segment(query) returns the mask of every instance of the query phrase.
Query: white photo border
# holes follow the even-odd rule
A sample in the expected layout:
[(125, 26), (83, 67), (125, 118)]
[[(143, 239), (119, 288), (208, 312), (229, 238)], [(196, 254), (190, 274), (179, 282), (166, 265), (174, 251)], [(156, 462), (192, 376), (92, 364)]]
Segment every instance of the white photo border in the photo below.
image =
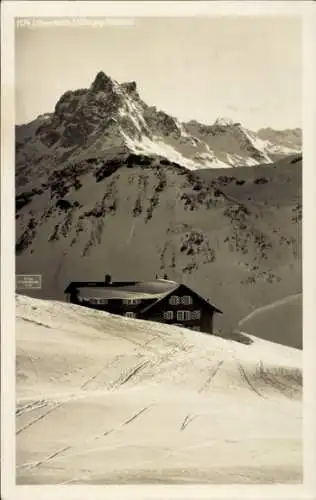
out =
[[(1, 235), (1, 423), (2, 427), (1, 452), (2, 495), (4, 500), (44, 500), (81, 499), (85, 500), (103, 498), (118, 499), (169, 499), (194, 500), (215, 498), (220, 499), (310, 499), (316, 499), (316, 418), (316, 371), (315, 354), (316, 336), (313, 328), (315, 321), (314, 312), (316, 304), (316, 165), (315, 161), (316, 111), (316, 3), (311, 1), (208, 1), (111, 1), (8, 1), (2, 2), (1, 17)], [(304, 345), (303, 353), (304, 365), (303, 391), (304, 409), (304, 481), (302, 485), (197, 485), (179, 486), (175, 485), (105, 486), (15, 486), (15, 250), (15, 187), (14, 172), (15, 88), (14, 71), (15, 65), (14, 48), (15, 18), (24, 19), (31, 18), (96, 19), (124, 18), (126, 23), (135, 17), (159, 16), (164, 17), (217, 16), (300, 16), (303, 23), (303, 123), (303, 309)]]

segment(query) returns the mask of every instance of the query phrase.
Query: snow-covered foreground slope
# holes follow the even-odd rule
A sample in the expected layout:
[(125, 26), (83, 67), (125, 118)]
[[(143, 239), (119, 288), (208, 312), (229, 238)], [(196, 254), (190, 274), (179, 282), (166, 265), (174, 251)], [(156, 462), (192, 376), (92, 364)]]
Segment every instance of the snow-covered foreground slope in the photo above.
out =
[(17, 296), (17, 483), (162, 483), (234, 483), (301, 482), (301, 352), (251, 337), (254, 343), (247, 345), (160, 324), (127, 319), (63, 303)]

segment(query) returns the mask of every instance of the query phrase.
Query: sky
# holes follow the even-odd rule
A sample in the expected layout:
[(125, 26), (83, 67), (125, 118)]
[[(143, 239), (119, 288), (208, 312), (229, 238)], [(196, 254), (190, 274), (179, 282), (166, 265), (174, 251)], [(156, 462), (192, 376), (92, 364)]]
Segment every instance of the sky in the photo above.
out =
[(279, 129), (300, 127), (302, 102), (302, 30), (300, 18), (291, 17), (237, 17), (182, 18), (140, 18), (128, 25), (90, 27), (18, 27), (15, 34), (16, 124), (28, 123), (41, 114), (53, 111), (57, 101), (65, 91), (89, 87), (100, 69), (119, 82), (136, 81), (141, 98), (149, 105), (153, 105), (183, 121), (194, 119), (207, 124), (213, 123), (217, 117), (226, 117), (238, 121), (251, 130), (267, 127)]

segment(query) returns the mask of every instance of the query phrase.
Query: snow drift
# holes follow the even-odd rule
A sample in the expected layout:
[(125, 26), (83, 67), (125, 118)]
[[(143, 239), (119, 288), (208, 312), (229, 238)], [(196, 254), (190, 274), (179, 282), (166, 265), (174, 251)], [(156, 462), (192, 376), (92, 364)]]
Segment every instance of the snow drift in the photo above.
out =
[(301, 482), (301, 407), (302, 363), (300, 351), (251, 337), (252, 343), (248, 345), (161, 324), (128, 319), (68, 304), (17, 296), (17, 398), (16, 419), (17, 441), (17, 480), (19, 484), (68, 483), (203, 483), (249, 483)]

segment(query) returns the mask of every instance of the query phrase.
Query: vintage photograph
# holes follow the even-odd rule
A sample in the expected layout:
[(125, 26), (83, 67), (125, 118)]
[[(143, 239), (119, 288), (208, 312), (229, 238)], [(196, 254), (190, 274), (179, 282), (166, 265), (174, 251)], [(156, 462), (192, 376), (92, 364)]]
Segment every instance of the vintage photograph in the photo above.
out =
[(302, 24), (301, 16), (237, 16), (179, 17), (172, 16), (99, 18), (99, 23), (89, 19), (17, 18), (15, 22), (15, 107), (16, 423), (16, 481), (18, 485), (247, 484), (298, 484), (303, 482), (302, 420)]

